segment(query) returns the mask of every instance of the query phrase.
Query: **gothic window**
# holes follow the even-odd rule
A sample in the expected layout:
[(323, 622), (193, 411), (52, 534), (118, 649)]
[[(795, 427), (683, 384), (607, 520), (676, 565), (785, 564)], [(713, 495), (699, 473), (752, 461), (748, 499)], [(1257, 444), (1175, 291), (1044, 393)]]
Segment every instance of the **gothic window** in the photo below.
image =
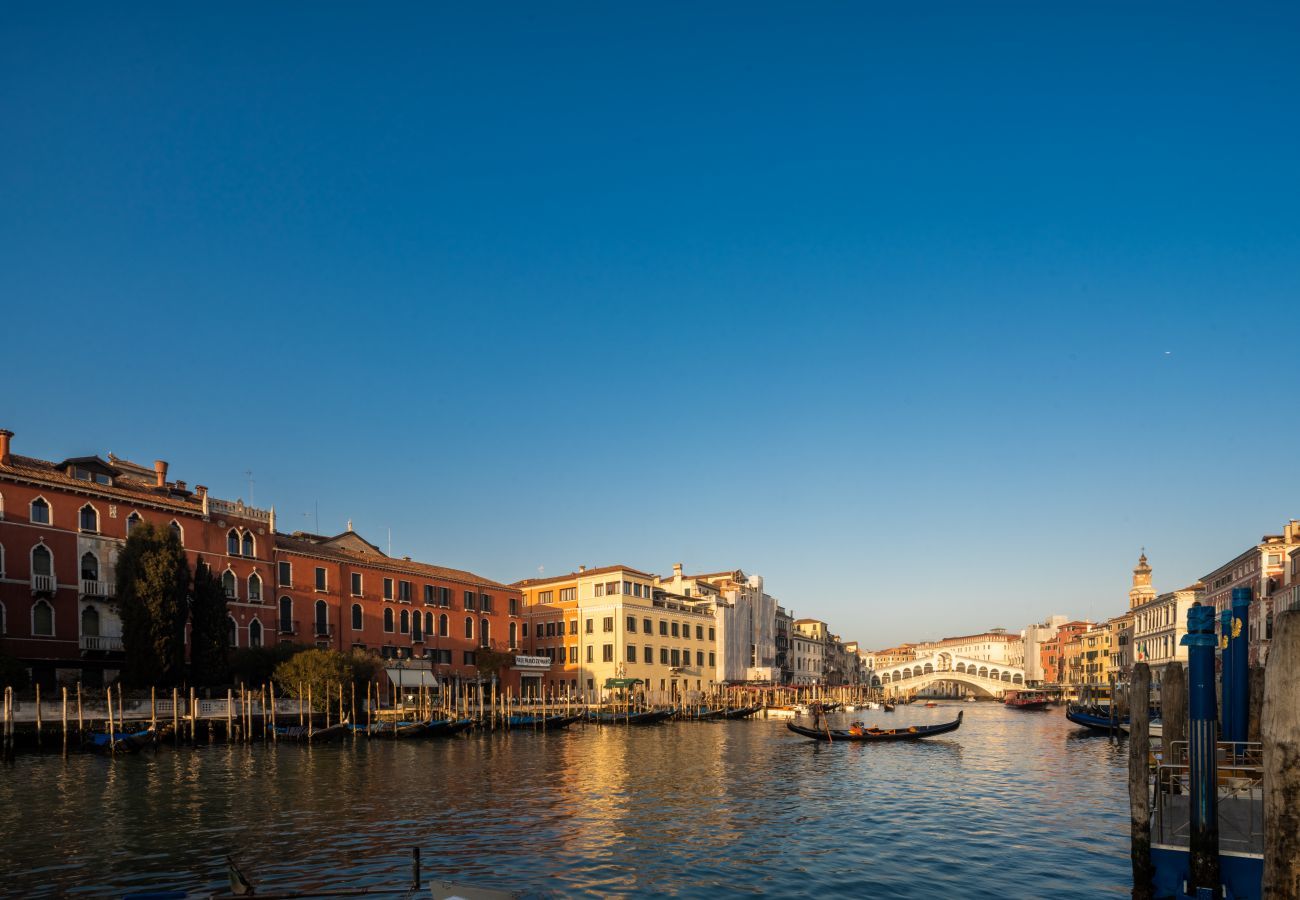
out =
[(82, 532), (98, 532), (99, 517), (97, 512), (92, 505), (86, 504), (79, 512), (79, 527)]
[(81, 579), (87, 581), (99, 581), (99, 570), (98, 559), (93, 553), (87, 552), (81, 559)]
[(98, 611), (92, 606), (88, 606), (83, 609), (81, 616), (81, 634), (84, 636), (99, 636), (100, 632), (100, 617)]
[(248, 598), (249, 602), (261, 603), (261, 593), (262, 583), (259, 575), (255, 572), (249, 575), (248, 584)]
[(31, 622), (32, 635), (54, 637), (54, 615), (52, 606), (42, 598), (32, 606)]
[(259, 620), (253, 619), (249, 626), (249, 647), (260, 647), (263, 643), (263, 630)]
[(228, 555), (235, 556), (239, 555), (240, 551), (239, 537), (236, 530), (232, 529), (228, 532), (227, 539), (227, 551)]
[(255, 555), (254, 540), (250, 532), (245, 532), (242, 538), (241, 547), (241, 554), (246, 557), (252, 557)]
[(52, 554), (45, 545), (41, 544), (35, 547), (32, 552), (32, 573), (35, 575), (49, 577), (53, 576), (53, 571)]
[(141, 523), (142, 519), (140, 515), (136, 512), (132, 512), (126, 520), (126, 533), (129, 535), (133, 529)]
[(30, 522), (37, 524), (50, 524), (51, 520), (51, 508), (47, 501), (42, 498), (37, 498), (30, 503)]
[(224, 592), (227, 599), (236, 599), (236, 578), (234, 574), (231, 570), (226, 570), (222, 576), (221, 581)]

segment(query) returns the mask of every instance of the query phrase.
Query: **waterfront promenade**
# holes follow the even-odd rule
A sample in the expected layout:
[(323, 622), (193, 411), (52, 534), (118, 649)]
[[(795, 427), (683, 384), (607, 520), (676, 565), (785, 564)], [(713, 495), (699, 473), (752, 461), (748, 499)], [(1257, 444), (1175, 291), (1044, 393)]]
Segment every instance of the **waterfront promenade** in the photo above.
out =
[(1123, 746), (1080, 734), (1058, 712), (1024, 715), (990, 702), (853, 714), (883, 724), (938, 722), (965, 711), (964, 727), (951, 737), (908, 746), (819, 745), (788, 734), (780, 720), (666, 724), (646, 729), (579, 727), (560, 733), (477, 734), (445, 741), (347, 743), (322, 747), (216, 745), (111, 760), (91, 755), (21, 755), (0, 776), (0, 828), (9, 837), (0, 852), (9, 887), (31, 897), (161, 887), (224, 890), (223, 856), (230, 852), (261, 886), (401, 883), (408, 876), (410, 847), (421, 847), (427, 878), (448, 877), (571, 896), (726, 895), (747, 894), (920, 897), (1119, 897), (1129, 890)]

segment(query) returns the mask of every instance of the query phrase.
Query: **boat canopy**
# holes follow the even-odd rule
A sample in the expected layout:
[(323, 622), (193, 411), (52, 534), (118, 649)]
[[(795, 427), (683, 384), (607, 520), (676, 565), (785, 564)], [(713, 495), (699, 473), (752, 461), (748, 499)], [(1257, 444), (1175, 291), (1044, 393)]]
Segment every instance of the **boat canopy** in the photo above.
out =
[(439, 685), (439, 681), (432, 671), (427, 669), (415, 669), (391, 667), (386, 669), (387, 676), (392, 684), (399, 688), (412, 687), (435, 687)]
[(607, 678), (604, 684), (604, 689), (618, 689), (634, 687), (642, 683), (642, 680), (637, 678)]

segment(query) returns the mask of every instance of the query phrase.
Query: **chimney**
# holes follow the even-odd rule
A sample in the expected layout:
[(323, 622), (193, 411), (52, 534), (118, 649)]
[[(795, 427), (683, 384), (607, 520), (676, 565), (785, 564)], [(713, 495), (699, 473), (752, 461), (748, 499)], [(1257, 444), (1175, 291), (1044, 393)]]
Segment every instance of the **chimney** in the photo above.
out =
[(679, 578), (683, 575), (683, 563), (677, 563), (673, 565), (673, 569), (674, 577)]
[(175, 483), (175, 489), (182, 492), (186, 491), (187, 483), (184, 481), (177, 480)]
[(578, 572), (583, 574), (586, 570), (586, 566), (581, 564), (578, 568)]
[(347, 522), (346, 531), (350, 533), (353, 531), (353, 523), (350, 518)]
[(201, 485), (196, 485), (195, 492), (198, 496), (202, 497), (206, 497), (208, 492), (208, 487)]
[(0, 465), (9, 466), (11, 463), (11, 456), (10, 443), (14, 433), (5, 429), (0, 429)]
[(168, 463), (163, 460), (156, 460), (154, 464), (154, 468), (156, 476), (156, 487), (161, 488), (166, 487), (166, 479), (168, 468)]

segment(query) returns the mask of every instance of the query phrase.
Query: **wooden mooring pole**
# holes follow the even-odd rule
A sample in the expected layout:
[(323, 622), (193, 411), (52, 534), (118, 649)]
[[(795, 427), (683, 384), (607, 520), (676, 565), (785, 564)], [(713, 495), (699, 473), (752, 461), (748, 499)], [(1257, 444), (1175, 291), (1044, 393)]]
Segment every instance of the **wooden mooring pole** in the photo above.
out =
[(1128, 688), (1130, 725), (1129, 736), (1129, 799), (1131, 819), (1131, 861), (1133, 877), (1132, 900), (1150, 900), (1153, 896), (1153, 871), (1150, 852), (1151, 834), (1150, 824), (1151, 812), (1149, 781), (1149, 747), (1150, 671), (1147, 663), (1139, 662), (1134, 665)]
[(1295, 900), (1300, 897), (1300, 705), (1296, 699), (1300, 694), (1300, 609), (1281, 612), (1275, 619), (1273, 641), (1268, 653), (1261, 720), (1261, 734), (1263, 741), (1263, 805), (1264, 861), (1262, 896), (1271, 900)]

